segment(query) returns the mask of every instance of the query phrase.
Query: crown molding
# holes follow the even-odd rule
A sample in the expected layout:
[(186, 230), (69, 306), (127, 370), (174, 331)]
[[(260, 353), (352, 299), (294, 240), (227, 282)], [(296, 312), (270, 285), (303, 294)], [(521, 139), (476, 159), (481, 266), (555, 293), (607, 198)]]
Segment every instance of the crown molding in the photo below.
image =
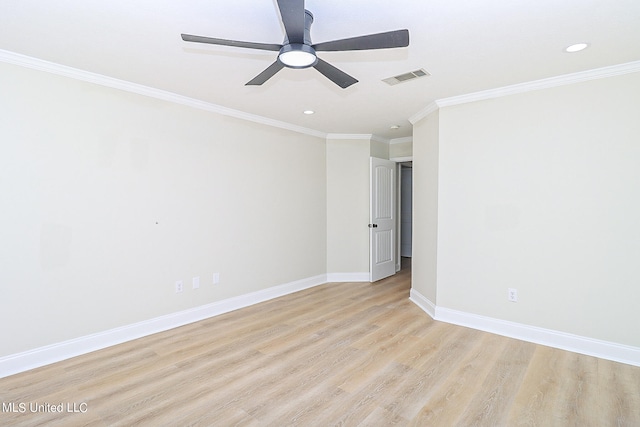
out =
[(326, 136), (326, 140), (360, 140), (373, 141), (382, 143), (387, 144), (391, 144), (393, 140), (388, 139), (377, 135), (371, 134), (333, 134), (331, 133)]
[(438, 100), (436, 102), (439, 107), (445, 107), (517, 94), (583, 82), (622, 75), (636, 72), (640, 72), (640, 61), (633, 62), (604, 67), (590, 70), (543, 79), (482, 91), (467, 94)]
[(374, 135), (372, 135), (371, 138), (372, 141), (380, 142), (381, 143), (390, 144), (390, 140), (386, 138), (380, 136)]
[(340, 134), (330, 133), (326, 135), (326, 139), (331, 140), (336, 140), (340, 139), (349, 140), (370, 140), (374, 137), (373, 136), (372, 134)]
[[(225, 107), (154, 88), (74, 68), (0, 49), (0, 62), (7, 63), (120, 90), (219, 114), (315, 137), (326, 139), (364, 139), (391, 144), (395, 141), (370, 134), (331, 134), (308, 128)], [(640, 60), (626, 63), (569, 74), (543, 79), (452, 97), (435, 100), (409, 118), (411, 125), (415, 124), (440, 108), (538, 90), (638, 72), (640, 72)]]
[(307, 135), (326, 139), (327, 133), (248, 113), (180, 95), (170, 92), (94, 73), (8, 51), (0, 49), (0, 62), (3, 62), (78, 80), (161, 100), (244, 120)]
[(411, 124), (414, 125), (418, 122), (439, 109), (440, 107), (436, 101), (433, 101), (426, 106), (426, 107), (415, 114), (408, 119)]
[(638, 72), (640, 72), (640, 60), (631, 62), (563, 75), (492, 89), (480, 91), (458, 96), (440, 99), (433, 101), (426, 107), (409, 118), (409, 121), (414, 124), (423, 119), (440, 108), (501, 97), (555, 87), (562, 86), (594, 80)]
[(391, 139), (389, 142), (390, 145), (406, 143), (410, 143), (413, 142), (413, 138), (411, 135), (410, 137), (406, 137), (400, 138)]

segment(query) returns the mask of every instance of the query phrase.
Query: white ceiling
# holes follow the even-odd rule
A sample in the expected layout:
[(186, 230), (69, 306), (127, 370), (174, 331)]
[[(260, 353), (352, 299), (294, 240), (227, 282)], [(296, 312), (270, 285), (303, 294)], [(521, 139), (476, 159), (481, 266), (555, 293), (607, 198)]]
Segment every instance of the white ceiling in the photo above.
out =
[[(435, 100), (545, 78), (640, 60), (640, 0), (306, 0), (306, 6), (316, 17), (310, 32), (314, 43), (405, 28), (410, 32), (410, 47), (398, 49), (350, 52), (322, 52), (318, 55), (360, 81), (344, 91), (313, 69), (299, 70), (284, 69), (262, 86), (243, 86), (273, 62), (278, 53), (182, 42), (180, 33), (267, 43), (282, 43), (284, 35), (275, 0), (1, 0), (0, 5), (0, 49), (163, 90), (226, 107), (326, 133), (349, 134), (372, 134), (389, 139), (411, 136), (409, 118)], [(424, 67), (432, 76), (393, 86), (382, 83), (382, 79)], [(591, 47), (579, 53), (564, 53), (565, 46), (586, 41)], [(311, 116), (301, 114), (306, 108), (317, 112)], [(389, 128), (396, 124), (402, 127), (396, 131)]]

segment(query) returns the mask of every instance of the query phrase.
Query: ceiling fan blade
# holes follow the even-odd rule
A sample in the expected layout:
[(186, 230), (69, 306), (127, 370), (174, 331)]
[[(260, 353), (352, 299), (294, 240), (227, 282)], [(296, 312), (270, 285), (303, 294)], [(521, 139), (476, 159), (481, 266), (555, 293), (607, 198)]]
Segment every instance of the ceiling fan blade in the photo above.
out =
[(315, 68), (326, 77), (335, 83), (339, 86), (344, 89), (358, 82), (356, 79), (335, 67), (319, 58), (316, 59), (318, 60), (314, 68)]
[(332, 41), (320, 43), (311, 46), (317, 51), (343, 51), (362, 50), (383, 49), (390, 48), (405, 47), (409, 45), (409, 33), (407, 29), (368, 35)]
[(305, 17), (304, 0), (278, 0), (277, 2), (280, 12), (281, 17), (289, 43), (296, 44), (304, 44), (305, 22)]
[(181, 34), (182, 39), (185, 41), (218, 45), (230, 46), (237, 47), (273, 51), (279, 51), (283, 45), (249, 42), (205, 37), (186, 34)]
[(285, 66), (277, 60), (275, 62), (253, 79), (244, 85), (261, 85), (276, 74), (280, 70)]

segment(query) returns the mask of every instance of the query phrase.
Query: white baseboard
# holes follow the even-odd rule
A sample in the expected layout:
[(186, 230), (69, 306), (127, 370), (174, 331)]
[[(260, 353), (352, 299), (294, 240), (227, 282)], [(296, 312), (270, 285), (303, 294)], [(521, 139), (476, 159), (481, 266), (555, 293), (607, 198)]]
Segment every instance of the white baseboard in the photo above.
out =
[(436, 306), (428, 299), (418, 292), (411, 288), (410, 293), (410, 300), (424, 311), (431, 317), (435, 319), (436, 315)]
[(370, 282), (370, 277), (369, 272), (363, 272), (357, 273), (331, 273), (327, 274), (327, 282), (333, 283), (340, 282)]
[(125, 326), (34, 349), (0, 358), (0, 378), (57, 362), (146, 336), (178, 327), (259, 303), (285, 295), (327, 283), (327, 276), (323, 275), (307, 278), (255, 292), (170, 314)]
[(469, 313), (437, 306), (413, 289), (411, 289), (410, 300), (436, 320), (467, 327), (517, 339), (582, 354), (640, 367), (640, 348), (591, 338), (499, 319)]

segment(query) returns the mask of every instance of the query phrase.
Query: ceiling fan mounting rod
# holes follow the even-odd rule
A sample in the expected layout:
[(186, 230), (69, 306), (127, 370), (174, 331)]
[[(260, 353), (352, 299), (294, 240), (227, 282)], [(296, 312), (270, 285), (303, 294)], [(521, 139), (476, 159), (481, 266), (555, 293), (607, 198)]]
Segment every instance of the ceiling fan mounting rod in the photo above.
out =
[(314, 20), (313, 14), (309, 11), (305, 9), (305, 23), (304, 40), (304, 44), (307, 45), (311, 45), (311, 41), (310, 30), (312, 24)]
[(278, 59), (285, 67), (297, 69), (308, 68), (316, 65), (318, 61), (315, 50), (311, 45), (310, 29), (314, 19), (312, 13), (305, 9), (305, 18), (304, 27), (303, 44), (297, 43), (290, 43), (288, 38), (285, 34), (285, 39), (282, 47), (279, 52)]

